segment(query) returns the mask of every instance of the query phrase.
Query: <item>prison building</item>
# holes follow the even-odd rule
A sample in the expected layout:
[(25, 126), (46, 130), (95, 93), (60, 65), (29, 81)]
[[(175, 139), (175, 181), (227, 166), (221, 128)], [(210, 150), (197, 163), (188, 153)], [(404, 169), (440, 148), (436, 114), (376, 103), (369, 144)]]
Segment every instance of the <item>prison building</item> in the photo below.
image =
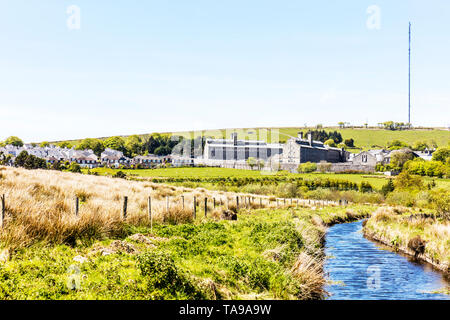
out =
[(256, 159), (266, 160), (275, 155), (281, 154), (283, 151), (283, 146), (280, 144), (269, 144), (263, 141), (251, 140), (237, 140), (237, 133), (231, 133), (231, 139), (208, 139), (205, 144), (204, 151), (204, 160), (211, 161), (245, 161), (249, 158), (252, 157)]
[(289, 139), (283, 147), (283, 151), (282, 162), (286, 164), (297, 164), (309, 162), (317, 163), (322, 162), (337, 163), (346, 162), (350, 154), (350, 153), (343, 149), (330, 147), (326, 145), (322, 142), (313, 140), (310, 132), (305, 140), (303, 137), (303, 133), (300, 132), (298, 137)]

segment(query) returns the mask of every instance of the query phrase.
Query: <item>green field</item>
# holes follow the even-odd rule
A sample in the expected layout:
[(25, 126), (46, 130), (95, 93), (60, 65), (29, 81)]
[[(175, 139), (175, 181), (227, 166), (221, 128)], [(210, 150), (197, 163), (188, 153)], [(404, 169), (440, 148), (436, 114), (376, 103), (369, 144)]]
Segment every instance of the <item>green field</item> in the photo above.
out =
[[(162, 168), (160, 169), (124, 169), (120, 170), (128, 175), (133, 175), (150, 178), (163, 178), (170, 177), (196, 178), (231, 177), (241, 178), (250, 177), (263, 177), (269, 174), (256, 170), (245, 170), (225, 168)], [(314, 179), (316, 178), (327, 179), (345, 180), (357, 183), (366, 182), (370, 183), (374, 188), (379, 190), (386, 182), (388, 178), (380, 174), (345, 174), (323, 173), (319, 173), (297, 174), (281, 171), (273, 174), (277, 176), (296, 177), (301, 177), (305, 179)], [(98, 168), (90, 170), (101, 175), (113, 175), (119, 170), (107, 168)], [(450, 179), (435, 179), (437, 186), (446, 189), (450, 189)], [(431, 178), (426, 177), (423, 179), (427, 182), (431, 181)]]

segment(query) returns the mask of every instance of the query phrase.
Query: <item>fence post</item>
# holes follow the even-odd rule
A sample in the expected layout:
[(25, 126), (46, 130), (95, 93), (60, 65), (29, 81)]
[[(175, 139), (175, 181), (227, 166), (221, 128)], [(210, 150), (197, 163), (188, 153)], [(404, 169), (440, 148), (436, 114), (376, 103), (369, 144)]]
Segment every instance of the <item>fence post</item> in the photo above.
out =
[(193, 218), (196, 219), (196, 198), (194, 195), (193, 200)]
[(296, 199), (296, 207), (298, 210), (299, 204), (299, 199)]
[(213, 201), (213, 207), (215, 210), (216, 206), (216, 200), (214, 196)]
[(126, 220), (127, 216), (127, 209), (128, 197), (126, 196), (124, 196), (123, 209), (123, 219)]
[(240, 210), (239, 209), (239, 196), (236, 196), (236, 211)]
[(260, 197), (260, 208), (262, 208), (262, 197)]
[(148, 200), (148, 216), (151, 221), (152, 216), (151, 205), (151, 198), (149, 195)]
[(169, 214), (169, 196), (166, 196), (166, 204), (167, 214)]
[(5, 194), (4, 194), (0, 196), (1, 204), (1, 214), (0, 219), (1, 217), (0, 226), (2, 228), (3, 228), (4, 222), (5, 213), (6, 209), (5, 204)]
[(79, 212), (79, 198), (77, 197), (75, 197), (75, 215), (78, 216)]
[(207, 197), (205, 197), (204, 201), (204, 205), (205, 217), (207, 217)]
[(182, 205), (183, 211), (185, 207), (184, 200), (184, 195), (181, 196), (182, 200)]

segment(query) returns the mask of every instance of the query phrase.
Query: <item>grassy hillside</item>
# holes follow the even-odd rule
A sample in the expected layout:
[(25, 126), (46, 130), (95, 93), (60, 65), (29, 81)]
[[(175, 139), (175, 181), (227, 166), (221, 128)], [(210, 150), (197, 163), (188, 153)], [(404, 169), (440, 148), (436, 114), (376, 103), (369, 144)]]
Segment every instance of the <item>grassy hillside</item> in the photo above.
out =
[[(420, 129), (397, 131), (371, 128), (367, 129), (363, 128), (353, 128), (341, 129), (334, 127), (322, 128), (326, 131), (337, 131), (341, 133), (344, 140), (351, 138), (355, 140), (355, 146), (363, 148), (370, 148), (373, 146), (386, 146), (389, 141), (396, 140), (400, 140), (411, 145), (418, 141), (425, 141), (429, 142), (434, 141), (440, 146), (446, 146), (450, 141), (450, 131), (442, 129)], [(279, 130), (279, 142), (285, 142), (291, 136), (296, 136), (299, 131), (307, 132), (308, 129), (298, 127), (296, 128), (273, 128), (266, 133), (261, 129), (235, 129), (238, 134), (238, 138), (243, 139), (247, 138), (252, 139), (260, 138), (267, 141), (272, 142), (272, 135), (277, 138), (276, 130)], [(213, 136), (219, 138), (225, 137), (227, 130), (205, 130), (202, 135), (209, 136)], [(179, 133), (173, 133), (187, 137), (196, 137), (200, 132), (181, 132)]]
[[(353, 128), (340, 129), (336, 127), (326, 127), (322, 130), (329, 131), (337, 131), (341, 133), (344, 140), (351, 138), (355, 140), (355, 146), (360, 148), (367, 149), (377, 146), (382, 147), (386, 146), (389, 141), (395, 140), (399, 140), (411, 145), (418, 141), (424, 141), (429, 142), (433, 141), (439, 146), (446, 146), (450, 141), (450, 131), (440, 128), (430, 129), (418, 129), (399, 131), (394, 131), (375, 128)], [(285, 142), (291, 136), (296, 136), (299, 131), (307, 132), (308, 128), (294, 127), (276, 128), (264, 129), (256, 128), (207, 130), (201, 131), (179, 132), (167, 133), (170, 134), (183, 136), (186, 138), (194, 138), (201, 135), (206, 136), (210, 136), (218, 138), (229, 138), (229, 133), (235, 130), (238, 134), (238, 139), (259, 139), (271, 142)], [(68, 142), (76, 145), (81, 140), (72, 140)], [(279, 134), (275, 133), (277, 129)], [(107, 138), (100, 138), (103, 140)]]

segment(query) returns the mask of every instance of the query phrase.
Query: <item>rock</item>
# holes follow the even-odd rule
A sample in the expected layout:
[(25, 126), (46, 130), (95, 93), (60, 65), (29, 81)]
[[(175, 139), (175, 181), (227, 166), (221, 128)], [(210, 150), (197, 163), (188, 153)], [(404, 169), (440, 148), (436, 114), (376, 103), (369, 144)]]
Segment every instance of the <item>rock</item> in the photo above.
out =
[(79, 263), (83, 264), (83, 263), (88, 261), (88, 259), (82, 256), (78, 255), (79, 256), (75, 256), (73, 259), (73, 261), (79, 262)]
[(105, 248), (100, 251), (102, 256), (107, 256), (115, 253), (114, 251), (109, 248)]
[(427, 241), (422, 240), (420, 236), (416, 236), (415, 238), (411, 239), (408, 243), (408, 248), (414, 252), (415, 256), (416, 259), (419, 254), (423, 254), (425, 252), (426, 242)]
[(220, 219), (223, 220), (237, 220), (237, 214), (231, 211), (227, 210), (226, 210), (221, 214)]
[(89, 256), (101, 254), (99, 255), (106, 256), (117, 253), (135, 254), (139, 252), (139, 251), (134, 248), (134, 246), (129, 243), (125, 242), (126, 241), (114, 240), (108, 247), (98, 246), (94, 247), (90, 253), (89, 252)]
[(154, 246), (153, 242), (147, 237), (141, 234), (135, 234), (128, 238), (129, 239), (136, 242), (143, 243), (149, 245)]
[(116, 240), (114, 241), (113, 241), (109, 247), (112, 251), (118, 252), (122, 252), (130, 254), (132, 254), (136, 252), (136, 249), (130, 244), (124, 241)]

